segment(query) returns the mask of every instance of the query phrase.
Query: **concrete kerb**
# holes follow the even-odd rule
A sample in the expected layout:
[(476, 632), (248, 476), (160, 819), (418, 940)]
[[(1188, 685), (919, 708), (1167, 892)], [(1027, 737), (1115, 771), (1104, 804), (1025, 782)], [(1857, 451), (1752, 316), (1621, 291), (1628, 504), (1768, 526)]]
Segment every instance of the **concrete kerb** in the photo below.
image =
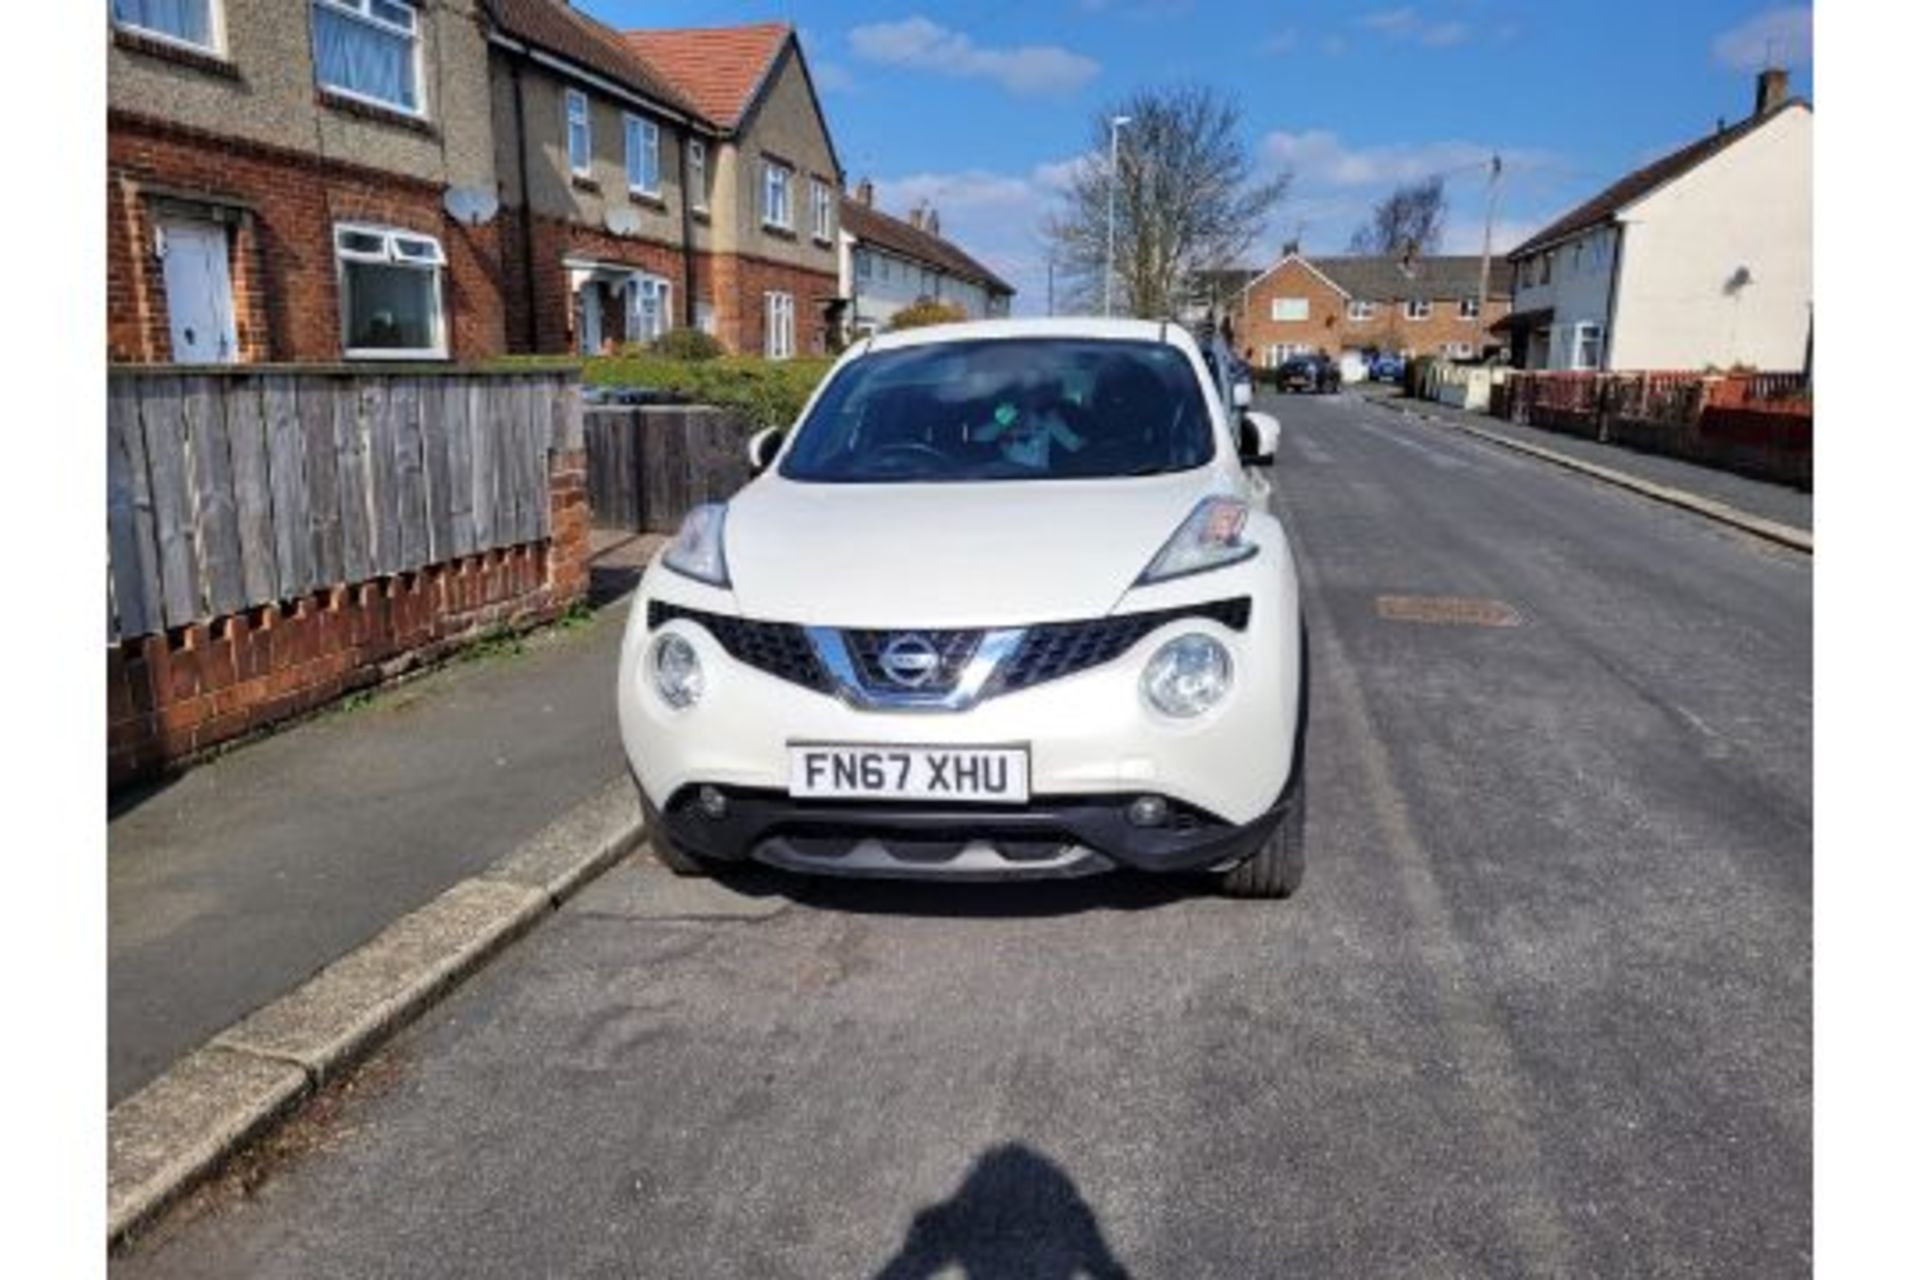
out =
[(371, 1052), (570, 896), (636, 847), (645, 834), (634, 784), (623, 774), (480, 874), (459, 883), (324, 969), (292, 992), (245, 1017), (110, 1110), (108, 1118), (108, 1243), (111, 1248), (210, 1175), (237, 1150), (266, 1132), (330, 1077)]
[(1746, 512), (1720, 502), (1683, 490), (1650, 482), (1629, 474), (1467, 424), (1381, 398), (1375, 401), (1407, 416), (1463, 433), (1512, 451), (1518, 452), (1725, 524), (1764, 539), (1812, 555), (1814, 538), (1809, 532)]

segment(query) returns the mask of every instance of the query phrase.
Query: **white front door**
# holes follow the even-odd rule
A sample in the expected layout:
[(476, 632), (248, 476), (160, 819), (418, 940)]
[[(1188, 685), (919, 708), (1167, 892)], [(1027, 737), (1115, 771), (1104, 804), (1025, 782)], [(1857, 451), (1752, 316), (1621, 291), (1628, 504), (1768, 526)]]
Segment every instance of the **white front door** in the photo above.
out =
[(580, 332), (581, 354), (590, 356), (600, 354), (603, 333), (601, 291), (600, 284), (590, 281), (581, 286), (579, 298), (580, 312)]
[(164, 223), (164, 274), (173, 361), (181, 363), (225, 363), (238, 359), (225, 228), (216, 223), (184, 221)]

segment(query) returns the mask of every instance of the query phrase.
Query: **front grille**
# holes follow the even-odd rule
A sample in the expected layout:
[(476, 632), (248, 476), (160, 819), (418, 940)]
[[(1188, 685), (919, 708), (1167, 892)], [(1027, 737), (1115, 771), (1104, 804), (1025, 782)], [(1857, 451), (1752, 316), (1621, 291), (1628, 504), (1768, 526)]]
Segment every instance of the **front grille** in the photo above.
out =
[(1244, 630), (1249, 622), (1250, 598), (1241, 597), (1187, 606), (1087, 620), (1040, 624), (1028, 628), (1017, 650), (998, 673), (993, 685), (994, 692), (1012, 692), (1083, 671), (1116, 659), (1154, 629), (1174, 620), (1190, 617), (1209, 618), (1235, 630)]
[(790, 623), (768, 622), (710, 613), (654, 600), (649, 602), (648, 627), (653, 630), (678, 617), (703, 626), (729, 655), (742, 662), (777, 677), (819, 692), (831, 692), (832, 682), (801, 626)]
[[(1207, 618), (1235, 630), (1246, 630), (1250, 615), (1250, 597), (1239, 597), (1151, 611), (1080, 620), (1037, 624), (1026, 628), (1018, 647), (1001, 664), (982, 696), (1017, 691), (1079, 673), (1116, 659), (1156, 628), (1183, 618)], [(984, 629), (910, 630), (843, 629), (840, 634), (862, 684), (867, 691), (938, 696), (952, 691), (985, 634)], [(652, 630), (677, 617), (702, 625), (733, 658), (785, 680), (822, 693), (833, 693), (836, 684), (801, 625), (713, 614), (655, 600), (649, 602), (648, 625)], [(891, 678), (878, 659), (892, 638), (913, 633), (926, 638), (942, 659), (933, 678), (911, 688)]]
[[(841, 634), (863, 684), (869, 689), (891, 693), (944, 694), (952, 691), (984, 635), (980, 630), (938, 630), (918, 631), (846, 629)], [(902, 636), (918, 636), (927, 641), (939, 657), (939, 663), (931, 677), (916, 685), (901, 682), (887, 671), (880, 657), (890, 643)]]

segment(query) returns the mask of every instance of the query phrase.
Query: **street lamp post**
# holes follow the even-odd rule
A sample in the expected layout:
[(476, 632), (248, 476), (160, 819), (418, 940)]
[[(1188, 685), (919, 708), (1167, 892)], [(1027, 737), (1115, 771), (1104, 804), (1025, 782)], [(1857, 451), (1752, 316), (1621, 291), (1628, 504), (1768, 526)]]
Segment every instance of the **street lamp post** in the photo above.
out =
[(1115, 242), (1116, 200), (1118, 181), (1117, 154), (1119, 129), (1132, 121), (1129, 116), (1110, 117), (1110, 151), (1104, 307), (1104, 314), (1110, 317), (1112, 313)]

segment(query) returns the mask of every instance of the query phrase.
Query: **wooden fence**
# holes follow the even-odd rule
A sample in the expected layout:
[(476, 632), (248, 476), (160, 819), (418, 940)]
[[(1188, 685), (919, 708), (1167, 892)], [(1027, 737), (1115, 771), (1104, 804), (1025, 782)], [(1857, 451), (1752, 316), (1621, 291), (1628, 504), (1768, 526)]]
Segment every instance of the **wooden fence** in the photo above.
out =
[(543, 540), (549, 533), (547, 450), (579, 438), (578, 372), (377, 371), (310, 367), (207, 369), (121, 368), (110, 371), (108, 403), (108, 633), (110, 642), (207, 620), (328, 587), (386, 577), (466, 555)]
[(1621, 373), (1515, 371), (1493, 411), (1516, 422), (1667, 455), (1804, 488), (1811, 487), (1813, 471), (1813, 410), (1811, 390), (1804, 376), (1794, 373), (1716, 375), (1685, 371)]
[(672, 533), (690, 508), (700, 503), (726, 499), (750, 478), (745, 443), (757, 428), (744, 414), (710, 407), (647, 406), (643, 407), (589, 407), (584, 414), (589, 500), (596, 527)]

